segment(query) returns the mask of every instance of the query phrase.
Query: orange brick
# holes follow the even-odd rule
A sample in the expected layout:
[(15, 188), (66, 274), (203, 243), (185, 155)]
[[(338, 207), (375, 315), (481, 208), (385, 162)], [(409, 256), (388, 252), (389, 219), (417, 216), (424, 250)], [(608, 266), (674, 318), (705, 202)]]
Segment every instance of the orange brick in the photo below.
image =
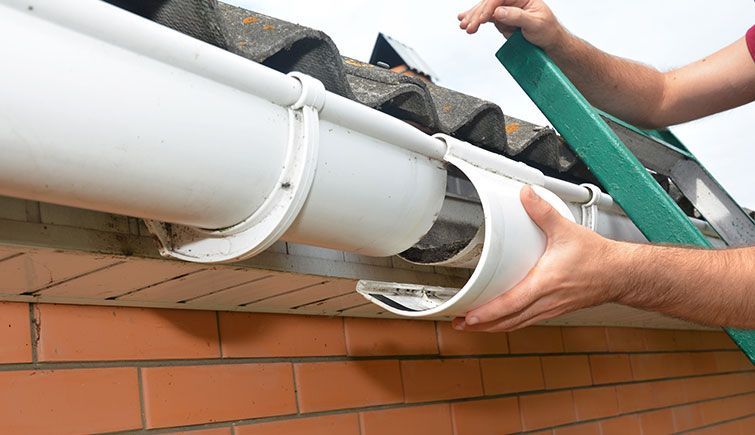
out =
[(738, 348), (731, 338), (724, 331), (696, 331), (698, 336), (698, 342), (699, 344), (698, 349), (708, 349), (712, 350), (723, 349), (728, 349), (737, 350)]
[(755, 411), (755, 394), (750, 394), (703, 402), (698, 405), (704, 424), (711, 424), (744, 416)]
[(735, 373), (732, 374), (708, 376), (686, 379), (684, 384), (686, 396), (689, 401), (694, 401), (710, 399), (752, 391), (755, 387), (755, 373)]
[(601, 388), (579, 389), (573, 391), (577, 419), (582, 420), (588, 420), (613, 416), (619, 414), (617, 398), (615, 387), (599, 387)]
[(632, 384), (620, 385), (616, 387), (619, 409), (621, 413), (634, 412), (640, 410), (648, 409), (654, 407), (654, 399), (652, 395), (651, 384), (649, 383), (640, 383), (636, 384)]
[(248, 425), (235, 426), (235, 435), (278, 435), (282, 434), (291, 435), (359, 435), (359, 422), (357, 414), (345, 414), (331, 415), (307, 418), (301, 418)]
[(702, 429), (698, 429), (687, 432), (688, 434), (699, 435), (749, 435), (752, 431), (752, 427), (748, 427), (746, 431), (741, 430), (741, 420), (736, 420), (730, 422), (722, 423), (707, 427)]
[(573, 400), (571, 391), (564, 391), (533, 395), (520, 396), (520, 404), (523, 429), (527, 431), (560, 425), (574, 422), (576, 419)]
[(690, 330), (675, 330), (673, 332), (677, 350), (694, 350), (703, 349), (700, 337), (700, 331)]
[(635, 435), (641, 433), (641, 429), (639, 417), (636, 415), (629, 415), (605, 420), (600, 422), (601, 430), (603, 435)]
[(408, 360), (400, 362), (406, 402), (415, 402), (445, 400), (454, 398), (473, 397), (483, 395), (483, 391), (480, 373), (479, 361), (475, 359), (448, 359), (444, 360)]
[(609, 352), (633, 352), (644, 351), (645, 347), (643, 331), (642, 329), (634, 328), (610, 327), (606, 329)]
[(435, 405), (397, 408), (377, 411), (363, 412), (359, 414), (362, 430), (362, 435), (381, 435), (402, 433), (416, 435), (449, 435), (453, 434), (449, 405), (444, 403)]
[(520, 412), (517, 397), (506, 398), (472, 401), (455, 403), (451, 405), (455, 435), (474, 435), (490, 433), (512, 433), (521, 431)]
[(145, 415), (148, 428), (165, 427), (279, 415), (296, 413), (296, 407), (291, 366), (287, 363), (275, 363), (271, 364), (251, 364), (153, 367), (142, 369)]
[[(751, 432), (753, 427), (755, 427), (755, 416), (752, 416), (739, 420), (739, 431), (741, 435), (745, 435)], [(729, 435), (727, 434), (721, 434), (724, 435)]]
[(711, 398), (748, 392), (755, 390), (755, 372), (750, 372), (746, 373), (735, 373), (723, 375), (707, 376), (699, 378), (705, 380), (704, 384), (715, 386), (713, 389), (715, 394), (710, 394), (705, 398)]
[(580, 424), (558, 428), (553, 431), (554, 435), (601, 435), (600, 427), (599, 423), (587, 423), (583, 424)]
[(716, 368), (720, 372), (727, 372), (736, 371), (751, 370), (753, 367), (743, 352), (739, 351), (732, 351), (730, 352), (716, 352), (714, 355)]
[(437, 322), (438, 344), (441, 355), (462, 355), (505, 354), (509, 353), (508, 340), (507, 334), (502, 332), (494, 333), (488, 333), (461, 331), (456, 330), (452, 327), (450, 322)]
[(746, 409), (748, 413), (755, 413), (755, 392), (746, 395), (738, 396), (735, 400)]
[(594, 384), (616, 383), (625, 382), (632, 380), (632, 374), (630, 361), (628, 355), (589, 355), (592, 377)]
[(218, 428), (209, 429), (191, 430), (173, 432), (169, 432), (173, 435), (179, 434), (182, 435), (232, 435), (231, 428), (229, 427), (222, 427)]
[(734, 350), (738, 349), (735, 343), (724, 332), (718, 331), (703, 331), (682, 330), (678, 331), (674, 331), (675, 339), (678, 350)]
[(637, 380), (658, 379), (668, 377), (686, 376), (694, 373), (692, 359), (688, 353), (665, 353), (661, 354), (636, 354), (630, 356), (630, 360), (634, 379)]
[(587, 356), (578, 355), (580, 356), (558, 356), (542, 357), (543, 370), (546, 389), (554, 389), (590, 385), (592, 384), (589, 362)]
[(710, 426), (705, 428), (685, 432), (685, 434), (694, 435), (733, 435), (739, 433), (738, 429), (738, 425), (734, 424), (734, 425), (727, 424), (727, 432), (722, 432), (720, 428), (721, 425)]
[(653, 329), (644, 329), (642, 331), (645, 350), (652, 351), (671, 351), (679, 349), (676, 340), (676, 336), (675, 331), (671, 330)]
[(214, 312), (205, 311), (118, 307), (39, 304), (36, 308), (40, 326), (38, 349), (39, 361), (131, 360), (194, 358), (216, 358), (220, 356), (218, 341), (216, 316)]
[(604, 352), (608, 350), (606, 338), (605, 327), (563, 327), (562, 332), (565, 352)]
[(663, 407), (677, 405), (688, 402), (687, 391), (686, 387), (688, 379), (677, 379), (673, 380), (661, 381), (650, 383), (651, 393), (653, 397), (655, 407)]
[(683, 379), (684, 394), (688, 401), (697, 401), (719, 396), (724, 395), (720, 393), (728, 387), (727, 382), (726, 375), (721, 375), (717, 376), (711, 376)]
[(508, 333), (510, 353), (560, 353), (564, 351), (560, 327), (531, 326)]
[(741, 383), (741, 386), (746, 387), (740, 392), (755, 391), (755, 372), (751, 371), (746, 373), (733, 374), (729, 376), (734, 379), (739, 379)]
[(699, 352), (697, 353), (691, 353), (687, 354), (689, 359), (689, 364), (691, 364), (691, 374), (699, 374), (697, 375), (714, 373), (718, 371), (717, 366), (717, 362), (715, 353), (707, 352)]
[(343, 334), (343, 320), (339, 318), (332, 318), (321, 316), (312, 316), (221, 312), (219, 322), (223, 357), (269, 357), (345, 355), (345, 342)]
[(480, 360), (484, 388), (485, 394), (490, 395), (511, 393), (544, 389), (545, 385), (543, 379), (540, 358), (536, 357), (518, 357), (514, 358), (500, 358), (490, 359), (486, 358)]
[(86, 433), (120, 431), (141, 428), (137, 370), (133, 368), (100, 368), (47, 371), (12, 371), (0, 373), (0, 419), (3, 433), (43, 434), (64, 431), (68, 433)]
[(365, 318), (346, 318), (344, 322), (347, 351), (350, 356), (404, 355), (437, 354), (438, 349), (434, 322), (413, 320), (373, 319)]
[(640, 414), (640, 423), (643, 435), (665, 435), (673, 432), (674, 430), (672, 410), (668, 409), (662, 409), (664, 410), (653, 411)]
[(29, 309), (28, 303), (12, 303), (2, 302), (0, 306), (0, 364), (5, 363), (16, 363), (31, 362), (31, 343)]
[(380, 360), (378, 361), (352, 361), (299, 363), (294, 366), (295, 371), (299, 403), (301, 412), (310, 412), (396, 403), (403, 401), (403, 392), (401, 382), (401, 377), (398, 360)]
[(703, 425), (703, 419), (698, 405), (694, 404), (692, 405), (688, 405), (677, 407), (672, 409), (675, 431), (686, 431)]

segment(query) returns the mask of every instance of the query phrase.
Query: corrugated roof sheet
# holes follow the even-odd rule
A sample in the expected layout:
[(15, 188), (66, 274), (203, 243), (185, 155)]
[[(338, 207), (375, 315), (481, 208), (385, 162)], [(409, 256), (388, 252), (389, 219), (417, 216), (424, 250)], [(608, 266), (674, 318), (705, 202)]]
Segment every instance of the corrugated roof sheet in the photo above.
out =
[(550, 174), (574, 181), (595, 181), (587, 169), (562, 142), (552, 129), (538, 126), (504, 115), (500, 107), (493, 103), (366, 63), (341, 56), (333, 41), (323, 32), (212, 0), (105, 0), (162, 24), (282, 72), (299, 71), (320, 79), (328, 90), (404, 120), (429, 133), (442, 132), (484, 148), (525, 162)]

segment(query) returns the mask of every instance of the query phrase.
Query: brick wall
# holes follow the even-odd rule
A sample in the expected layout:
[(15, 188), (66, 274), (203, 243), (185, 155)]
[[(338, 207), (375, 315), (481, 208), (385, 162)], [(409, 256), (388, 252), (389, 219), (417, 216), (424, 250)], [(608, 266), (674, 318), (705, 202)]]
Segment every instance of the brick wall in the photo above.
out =
[(198, 434), (291, 435), (462, 434), (495, 434), (522, 431), (555, 434), (665, 433), (691, 430), (700, 433), (750, 434), (755, 426), (755, 370), (723, 333), (612, 328), (582, 328), (534, 327), (508, 334), (475, 334), (455, 332), (448, 323), (130, 308), (90, 307), (44, 304), (4, 303), (0, 307), (0, 432), (4, 433), (42, 433), (132, 431), (180, 431)]

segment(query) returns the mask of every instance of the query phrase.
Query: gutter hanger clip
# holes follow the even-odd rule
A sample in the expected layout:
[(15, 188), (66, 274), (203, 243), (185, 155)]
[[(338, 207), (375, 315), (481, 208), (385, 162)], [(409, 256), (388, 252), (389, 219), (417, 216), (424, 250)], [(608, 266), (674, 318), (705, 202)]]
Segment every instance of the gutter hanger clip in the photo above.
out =
[(284, 234), (297, 217), (309, 194), (316, 170), (319, 141), (319, 111), (324, 105), (326, 94), (324, 86), (319, 80), (299, 72), (292, 72), (287, 74), (301, 82), (301, 95), (288, 109), (289, 119), (289, 132), (284, 164), (277, 183), (264, 202), (253, 214), (243, 221), (230, 227), (221, 229), (206, 229), (151, 220), (145, 220), (146, 227), (158, 238), (161, 255), (192, 262), (213, 263), (241, 260), (258, 254), (268, 248)]

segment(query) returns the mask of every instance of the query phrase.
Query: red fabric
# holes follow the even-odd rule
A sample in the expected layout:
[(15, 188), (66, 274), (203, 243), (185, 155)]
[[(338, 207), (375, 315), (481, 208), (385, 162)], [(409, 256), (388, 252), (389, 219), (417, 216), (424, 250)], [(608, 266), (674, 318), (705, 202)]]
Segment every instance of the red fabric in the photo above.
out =
[(747, 32), (745, 38), (748, 49), (754, 61), (755, 59), (755, 26), (754, 24)]

